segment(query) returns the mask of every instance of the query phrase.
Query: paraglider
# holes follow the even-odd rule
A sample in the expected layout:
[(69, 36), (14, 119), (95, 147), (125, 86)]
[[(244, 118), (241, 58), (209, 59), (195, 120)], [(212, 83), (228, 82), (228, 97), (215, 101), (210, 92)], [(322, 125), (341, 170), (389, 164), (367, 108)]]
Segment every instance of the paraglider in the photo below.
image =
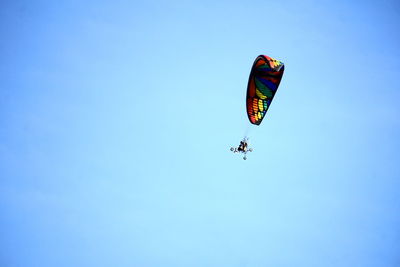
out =
[[(268, 110), (280, 84), (284, 71), (284, 63), (265, 55), (260, 55), (255, 59), (250, 73), (247, 87), (246, 102), (246, 109), (248, 118), (251, 124), (260, 125), (266, 115)], [(252, 149), (247, 149), (249, 137), (244, 137), (238, 148), (230, 148), (235, 153), (240, 153), (244, 154), (243, 160), (244, 158), (246, 161), (246, 153), (252, 151)]]

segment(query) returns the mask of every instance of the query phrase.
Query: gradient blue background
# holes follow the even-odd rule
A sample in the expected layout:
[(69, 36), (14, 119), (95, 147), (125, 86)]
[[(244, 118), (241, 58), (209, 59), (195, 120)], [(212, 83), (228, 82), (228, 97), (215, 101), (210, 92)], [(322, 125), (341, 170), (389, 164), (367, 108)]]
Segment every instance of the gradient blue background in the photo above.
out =
[[(186, 266), (389, 267), (400, 266), (400, 62), (400, 4), (396, 1), (158, 1), (1, 1), (0, 9), (0, 265), (5, 267), (24, 266)], [(245, 92), (249, 71), (255, 57), (260, 54), (267, 54), (286, 63), (285, 75), (266, 119), (260, 127), (250, 126), (245, 112)], [(245, 134), (249, 134), (254, 151), (246, 162), (229, 151)]]

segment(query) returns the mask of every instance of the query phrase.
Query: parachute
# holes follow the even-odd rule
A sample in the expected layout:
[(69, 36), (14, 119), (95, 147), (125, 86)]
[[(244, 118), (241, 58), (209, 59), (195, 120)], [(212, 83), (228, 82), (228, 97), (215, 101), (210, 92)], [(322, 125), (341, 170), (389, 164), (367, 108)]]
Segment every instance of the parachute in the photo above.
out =
[[(248, 82), (246, 100), (246, 106), (248, 118), (253, 125), (260, 125), (266, 114), (276, 93), (282, 78), (284, 71), (284, 64), (280, 61), (264, 55), (259, 55), (254, 62), (250, 74)], [(248, 152), (252, 152), (253, 148), (248, 148), (248, 141), (249, 139), (246, 132), (246, 134), (238, 147), (231, 147), (230, 150), (234, 153), (238, 153), (243, 155), (243, 159), (246, 160)]]
[(247, 88), (246, 105), (248, 118), (252, 124), (260, 125), (268, 110), (278, 88), (282, 78), (284, 70), (284, 66), (283, 62), (274, 59), (265, 55), (259, 55), (254, 62), (250, 74)]

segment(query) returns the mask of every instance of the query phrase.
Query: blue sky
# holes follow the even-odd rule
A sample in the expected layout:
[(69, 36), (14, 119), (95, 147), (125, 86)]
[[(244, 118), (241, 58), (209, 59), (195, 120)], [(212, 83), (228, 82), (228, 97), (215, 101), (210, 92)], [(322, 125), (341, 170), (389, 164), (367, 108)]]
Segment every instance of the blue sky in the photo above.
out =
[[(3, 1), (0, 5), (0, 214), (0, 264), (4, 266), (296, 266), (374, 267), (400, 265), (400, 165), (399, 46), (400, 5), (395, 1), (155, 1)], [(267, 117), (259, 127), (250, 126), (245, 111), (245, 92), (252, 61), (260, 54), (265, 54), (285, 62), (285, 75)], [(249, 135), (254, 151), (246, 162), (229, 151), (245, 134)]]

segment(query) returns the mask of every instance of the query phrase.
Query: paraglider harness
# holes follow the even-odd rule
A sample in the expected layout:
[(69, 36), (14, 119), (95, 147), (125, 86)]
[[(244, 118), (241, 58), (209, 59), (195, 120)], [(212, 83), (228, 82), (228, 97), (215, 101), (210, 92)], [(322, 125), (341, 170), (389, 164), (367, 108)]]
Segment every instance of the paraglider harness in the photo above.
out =
[(231, 149), (230, 150), (235, 153), (243, 153), (244, 155), (243, 159), (246, 160), (247, 158), (246, 156), (247, 152), (252, 152), (252, 148), (248, 148), (248, 142), (247, 144), (248, 139), (246, 136), (240, 143), (238, 147), (237, 148), (231, 147)]
[(247, 150), (247, 142), (241, 141), (240, 140), (240, 144), (238, 148), (236, 149), (240, 152), (246, 152)]

